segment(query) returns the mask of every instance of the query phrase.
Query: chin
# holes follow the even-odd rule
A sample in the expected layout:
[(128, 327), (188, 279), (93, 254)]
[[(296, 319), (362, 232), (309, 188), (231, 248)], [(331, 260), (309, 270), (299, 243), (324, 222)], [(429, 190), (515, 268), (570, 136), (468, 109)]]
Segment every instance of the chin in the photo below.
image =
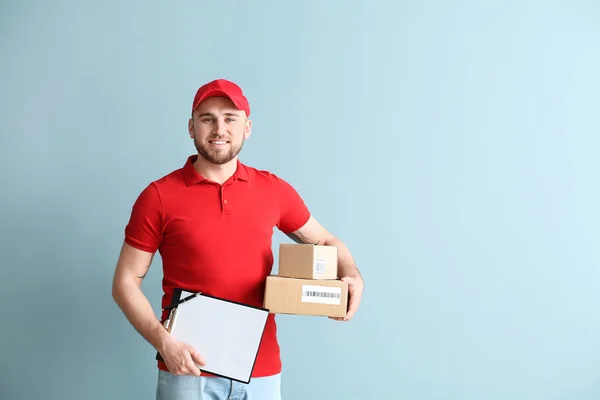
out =
[(209, 154), (204, 156), (205, 159), (210, 162), (214, 164), (221, 165), (225, 164), (231, 161), (236, 156), (229, 154), (225, 155), (219, 154)]

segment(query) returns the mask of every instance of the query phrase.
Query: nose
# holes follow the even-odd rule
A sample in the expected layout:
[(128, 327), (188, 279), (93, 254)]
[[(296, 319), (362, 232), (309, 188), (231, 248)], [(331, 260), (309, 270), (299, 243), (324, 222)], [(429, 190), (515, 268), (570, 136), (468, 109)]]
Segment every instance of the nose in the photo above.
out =
[(219, 118), (217, 118), (215, 123), (214, 126), (214, 133), (220, 135), (224, 135), (225, 133), (225, 122)]

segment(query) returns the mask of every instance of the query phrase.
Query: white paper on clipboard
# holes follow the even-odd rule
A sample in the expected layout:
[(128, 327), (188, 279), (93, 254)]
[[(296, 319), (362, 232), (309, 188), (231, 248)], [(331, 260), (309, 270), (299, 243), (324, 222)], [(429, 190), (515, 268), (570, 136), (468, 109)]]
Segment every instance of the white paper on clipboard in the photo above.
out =
[[(249, 384), (269, 312), (265, 309), (252, 307), (208, 296), (201, 294), (177, 306), (176, 320), (172, 322), (171, 335), (178, 340), (192, 345), (207, 363), (199, 368), (203, 371)], [(180, 300), (194, 293), (185, 291), (181, 291)]]

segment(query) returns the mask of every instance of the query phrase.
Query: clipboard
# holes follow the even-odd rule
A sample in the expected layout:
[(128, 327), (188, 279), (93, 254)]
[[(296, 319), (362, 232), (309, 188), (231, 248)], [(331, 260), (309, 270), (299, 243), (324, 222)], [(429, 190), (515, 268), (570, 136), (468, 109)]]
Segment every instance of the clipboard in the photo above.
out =
[[(189, 292), (183, 289), (175, 289), (170, 305), (164, 309), (169, 309), (169, 317), (165, 322), (165, 327), (176, 339), (191, 345), (199, 352), (206, 362), (204, 366), (198, 366), (201, 371), (247, 384), (250, 382), (269, 313), (268, 309), (248, 305), (201, 293)], [(161, 354), (157, 352), (156, 359), (163, 361)]]

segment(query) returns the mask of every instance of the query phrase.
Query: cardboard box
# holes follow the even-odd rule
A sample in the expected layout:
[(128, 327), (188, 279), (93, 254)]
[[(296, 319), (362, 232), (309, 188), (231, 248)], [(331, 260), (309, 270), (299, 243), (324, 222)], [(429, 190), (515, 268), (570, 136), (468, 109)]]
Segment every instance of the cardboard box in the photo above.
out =
[(267, 277), (264, 301), (264, 308), (275, 314), (288, 314), (335, 317), (346, 317), (348, 301), (348, 284), (340, 280), (314, 280), (291, 278), (272, 275)]
[(334, 246), (327, 246), (307, 244), (287, 244), (281, 243), (279, 249), (278, 275), (284, 277), (308, 279), (337, 279), (338, 265), (338, 249)]

